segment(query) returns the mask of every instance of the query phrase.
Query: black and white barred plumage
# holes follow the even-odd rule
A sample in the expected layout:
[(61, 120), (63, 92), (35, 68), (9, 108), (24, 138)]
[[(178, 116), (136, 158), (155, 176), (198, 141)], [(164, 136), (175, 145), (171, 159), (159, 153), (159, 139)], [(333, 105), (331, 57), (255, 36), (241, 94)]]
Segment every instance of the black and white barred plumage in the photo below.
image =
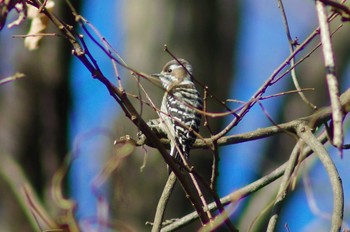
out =
[(171, 142), (171, 148), (170, 155), (181, 161), (181, 157), (179, 153), (183, 154), (183, 157), (187, 159), (189, 156), (189, 151), (196, 139), (196, 136), (194, 132), (198, 132), (201, 120), (201, 115), (198, 110), (202, 110), (202, 99), (192, 80), (192, 67), (185, 59), (178, 59), (178, 61), (174, 60), (171, 61), (166, 64), (160, 74), (153, 75), (159, 77), (162, 84), (166, 90), (161, 104), (160, 121), (160, 127), (167, 135)]

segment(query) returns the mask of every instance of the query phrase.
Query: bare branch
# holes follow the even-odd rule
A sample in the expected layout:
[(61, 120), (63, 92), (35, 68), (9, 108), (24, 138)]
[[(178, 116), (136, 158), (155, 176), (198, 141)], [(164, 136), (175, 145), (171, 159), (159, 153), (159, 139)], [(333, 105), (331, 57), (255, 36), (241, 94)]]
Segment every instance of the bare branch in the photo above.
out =
[(272, 214), (269, 221), (267, 231), (271, 232), (275, 231), (276, 224), (279, 216), (280, 211), (282, 207), (282, 204), (287, 195), (290, 184), (292, 179), (293, 173), (295, 169), (298, 164), (298, 158), (302, 150), (302, 146), (303, 144), (302, 140), (299, 140), (292, 152), (289, 159), (286, 164), (287, 164), (286, 168), (283, 175), (280, 185), (277, 196), (274, 203)]
[[(313, 128), (315, 128), (330, 120), (332, 115), (332, 110), (331, 106), (320, 109), (314, 113), (309, 116), (296, 119), (286, 123), (282, 123), (277, 125), (264, 128), (259, 128), (253, 131), (241, 134), (232, 135), (223, 137), (216, 141), (218, 146), (223, 146), (245, 142), (251, 141), (272, 136), (278, 134), (283, 133), (287, 131), (291, 132), (295, 132), (295, 128), (302, 122), (303, 122), (309, 125)], [(340, 99), (342, 108), (345, 114), (350, 111), (350, 88), (341, 95)], [(208, 148), (208, 145), (212, 146), (213, 142), (213, 138), (207, 138), (203, 139), (197, 139), (192, 148)], [(148, 141), (145, 136), (136, 141), (137, 146), (141, 146), (145, 144), (152, 146), (154, 146)], [(161, 141), (167, 148), (169, 145), (169, 140), (163, 137)]]
[(326, 71), (326, 76), (331, 103), (332, 109), (332, 116), (334, 128), (333, 136), (333, 144), (340, 149), (338, 150), (342, 155), (343, 135), (343, 129), (342, 122), (343, 116), (339, 96), (338, 82), (336, 77), (335, 64), (332, 45), (327, 13), (325, 5), (320, 1), (316, 0), (316, 7), (320, 28), (321, 38), (324, 60)]
[[(223, 205), (227, 205), (231, 203), (234, 203), (244, 198), (268, 185), (283, 175), (288, 165), (288, 161), (274, 170), (270, 173), (259, 179), (231, 193), (226, 196), (221, 198), (220, 200)], [(171, 231), (180, 228), (185, 225), (199, 218), (197, 212), (193, 212), (188, 214), (174, 222), (165, 227), (161, 230), (162, 232)], [(301, 162), (306, 159), (313, 152), (308, 145), (303, 147), (302, 148), (299, 142), (294, 149), (298, 150), (302, 150), (299, 160)], [(319, 142), (323, 144), (327, 142), (327, 135), (324, 131), (318, 138)], [(217, 208), (214, 202), (208, 205), (210, 210), (216, 210)]]
[[(160, 152), (165, 161), (174, 172), (186, 193), (186, 195), (199, 213), (202, 223), (205, 224), (209, 222), (209, 219), (205, 211), (197, 193), (194, 192), (191, 187), (192, 183), (186, 180), (187, 173), (182, 173), (175, 161), (168, 155), (168, 153), (160, 141), (147, 125), (125, 94), (125, 92), (113, 85), (103, 74), (93, 56), (91, 55), (83, 37), (78, 35), (74, 30), (74, 29), (66, 25), (53, 14), (44, 7), (42, 11), (67, 38), (72, 45), (74, 50), (74, 54), (90, 72), (93, 78), (98, 80), (105, 85), (110, 94), (118, 103), (124, 112), (126, 117), (130, 119), (145, 135), (145, 136), (151, 140), (154, 145)], [(38, 8), (42, 7), (41, 1), (33, 0), (33, 5)], [(80, 17), (76, 16), (76, 18), (81, 24)], [(91, 39), (95, 41), (93, 37), (89, 35)], [(101, 46), (99, 47), (105, 51), (105, 49)]]
[(318, 156), (326, 170), (330, 180), (334, 196), (333, 197), (333, 201), (334, 205), (332, 217), (332, 226), (331, 231), (340, 231), (342, 225), (344, 206), (344, 195), (343, 191), (342, 182), (338, 172), (334, 164), (327, 151), (324, 147), (316, 138), (311, 131), (311, 129), (308, 125), (304, 124), (300, 124), (298, 127), (297, 134)]
[[(342, 125), (343, 116), (350, 112), (350, 88), (339, 97), (338, 84), (336, 78), (329, 22), (337, 16), (337, 12), (327, 16), (324, 4), (334, 7), (344, 20), (350, 11), (345, 5), (329, 0), (316, 0), (316, 6), (320, 27), (316, 29), (299, 45), (297, 40), (292, 39), (282, 0), (278, 0), (282, 13), (290, 50), (290, 55), (266, 80), (264, 84), (257, 90), (249, 100), (243, 103), (233, 110), (228, 107), (225, 101), (221, 101), (206, 85), (199, 83), (204, 91), (204, 111), (199, 111), (205, 118), (205, 124), (211, 136), (204, 139), (201, 134), (196, 133), (197, 139), (193, 147), (199, 149), (210, 149), (214, 155), (210, 182), (205, 179), (184, 159), (181, 165), (171, 158), (166, 150), (171, 142), (158, 128), (145, 122), (142, 117), (143, 107), (147, 106), (154, 110), (158, 115), (164, 114), (154, 104), (140, 81), (142, 78), (158, 86), (150, 76), (130, 67), (111, 46), (98, 30), (77, 12), (70, 2), (66, 0), (76, 21), (82, 29), (84, 36), (79, 34), (76, 29), (64, 22), (49, 11), (46, 5), (46, 0), (38, 0), (18, 1), (4, 0), (5, 5), (0, 5), (0, 30), (5, 22), (3, 17), (9, 9), (16, 7), (10, 3), (22, 3), (24, 8), (27, 4), (33, 5), (41, 13), (48, 17), (61, 33), (38, 33), (24, 36), (28, 39), (43, 36), (60, 36), (71, 43), (73, 50), (73, 55), (77, 57), (95, 79), (102, 83), (124, 112), (126, 117), (143, 133), (137, 141), (126, 137), (123, 141), (127, 140), (137, 146), (146, 144), (159, 150), (162, 157), (172, 171), (158, 204), (153, 223), (152, 231), (167, 231), (177, 229), (199, 218), (203, 226), (200, 231), (206, 231), (213, 230), (224, 222), (231, 231), (236, 230), (230, 220), (230, 215), (239, 200), (263, 188), (283, 175), (268, 227), (268, 231), (274, 231), (279, 215), (279, 211), (286, 196), (293, 176), (297, 173), (298, 166), (313, 152), (318, 154), (330, 178), (334, 195), (334, 207), (332, 219), (332, 231), (340, 230), (342, 223), (344, 203), (342, 186), (340, 178), (334, 165), (323, 145), (327, 140), (326, 132), (322, 133), (318, 141), (313, 134), (314, 130), (325, 123), (333, 122), (333, 132), (330, 137), (341, 153), (344, 148)], [(298, 83), (295, 68), (307, 58), (319, 47), (321, 43), (312, 46), (302, 58), (297, 61), (296, 56), (314, 41), (320, 33), (323, 47), (324, 61), (327, 73), (326, 77), (331, 101), (331, 105), (320, 109), (307, 117), (303, 117), (284, 123), (276, 124), (262, 106), (265, 114), (275, 125), (245, 133), (227, 136), (228, 132), (241, 121), (253, 106), (262, 100), (293, 92), (298, 92), (303, 100), (314, 109), (317, 108), (306, 99)], [(219, 158), (218, 147), (260, 139), (276, 135), (286, 133), (298, 138), (295, 146), (288, 161), (269, 174), (230, 194), (220, 199), (216, 191), (216, 179), (219, 174), (218, 168)], [(168, 200), (176, 182), (177, 177), (190, 203), (194, 206), (194, 212), (166, 226), (162, 224)], [(104, 75), (86, 43), (86, 39), (92, 40), (111, 61), (116, 74), (116, 84), (114, 84)], [(67, 211), (70, 217), (75, 220), (72, 202), (63, 198), (61, 188), (63, 180), (68, 168), (68, 164), (61, 169), (54, 178), (53, 197), (58, 202), (67, 203)], [(24, 188), (27, 199), (26, 211), (31, 210), (35, 218), (44, 221), (45, 227), (56, 227), (55, 221), (45, 215), (41, 216), (41, 207), (28, 189)], [(297, 90), (265, 96), (266, 91), (286, 76), (290, 71)], [(120, 66), (130, 71), (138, 88), (138, 94), (128, 93), (122, 84), (118, 68)], [(120, 164), (122, 158), (128, 156), (131, 152), (112, 160), (114, 163), (107, 164), (94, 183), (98, 188)], [(229, 116), (231, 120), (220, 132), (213, 131), (209, 124), (209, 117), (215, 118)], [(223, 107), (224, 112), (209, 112), (207, 99), (212, 99)], [(103, 201), (100, 209), (104, 210), (102, 221), (108, 225), (108, 205)], [(0, 85), (21, 77), (21, 73), (0, 81)], [(207, 193), (215, 201), (209, 205), (203, 193)], [(165, 45), (165, 50), (171, 56), (176, 59), (175, 55)], [(140, 109), (133, 103), (131, 98), (137, 99), (140, 104)], [(74, 220), (71, 228), (79, 230), (78, 225)], [(18, 23), (22, 21), (26, 11), (22, 11)], [(10, 185), (16, 186), (16, 182), (9, 181)], [(230, 208), (226, 209), (222, 206), (230, 204)], [(218, 212), (213, 213), (217, 208)], [(342, 26), (341, 24), (335, 32)]]
[(154, 219), (152, 230), (152, 232), (157, 232), (161, 229), (165, 211), (168, 201), (176, 183), (176, 177), (174, 173), (172, 172), (169, 176), (166, 184), (164, 188), (161, 196), (158, 203), (156, 213)]

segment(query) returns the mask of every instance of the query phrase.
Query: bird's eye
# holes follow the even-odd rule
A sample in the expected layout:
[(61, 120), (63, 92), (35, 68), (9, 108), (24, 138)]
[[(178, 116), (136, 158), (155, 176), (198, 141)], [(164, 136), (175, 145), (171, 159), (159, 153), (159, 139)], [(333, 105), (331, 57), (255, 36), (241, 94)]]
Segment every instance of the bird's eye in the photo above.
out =
[(168, 72), (171, 73), (172, 71), (171, 67), (170, 69), (169, 67)]

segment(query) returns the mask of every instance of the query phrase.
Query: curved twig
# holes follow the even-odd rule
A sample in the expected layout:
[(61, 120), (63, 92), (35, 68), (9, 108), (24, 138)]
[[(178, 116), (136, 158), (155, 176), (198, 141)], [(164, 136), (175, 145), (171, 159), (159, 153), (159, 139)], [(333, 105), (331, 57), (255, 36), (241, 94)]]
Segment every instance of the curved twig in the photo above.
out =
[(340, 230), (342, 225), (344, 205), (344, 196), (342, 182), (338, 172), (334, 164), (327, 151), (322, 144), (318, 141), (308, 125), (304, 124), (300, 124), (297, 129), (297, 133), (300, 138), (317, 154), (319, 158), (326, 170), (328, 174), (331, 184), (334, 196), (333, 200), (334, 204), (333, 212), (332, 217), (332, 224), (331, 231), (335, 232)]
[(176, 179), (177, 179), (174, 173), (172, 171), (168, 178), (167, 182), (164, 188), (161, 196), (158, 202), (158, 203), (154, 219), (152, 230), (152, 232), (157, 232), (161, 229), (165, 211), (168, 201), (176, 183)]
[(280, 211), (282, 207), (282, 204), (287, 195), (289, 186), (291, 182), (291, 178), (295, 169), (298, 164), (298, 158), (302, 149), (302, 144), (303, 144), (302, 140), (299, 140), (292, 152), (289, 159), (286, 164), (286, 168), (280, 184), (279, 190), (273, 206), (272, 214), (269, 221), (268, 226), (266, 231), (270, 232), (274, 232), (275, 228)]

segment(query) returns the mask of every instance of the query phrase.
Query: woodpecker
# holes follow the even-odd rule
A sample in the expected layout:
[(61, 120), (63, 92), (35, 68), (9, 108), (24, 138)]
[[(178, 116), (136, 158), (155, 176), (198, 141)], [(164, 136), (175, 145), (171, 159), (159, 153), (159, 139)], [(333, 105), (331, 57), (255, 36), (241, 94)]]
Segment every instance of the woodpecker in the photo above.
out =
[(183, 59), (179, 59), (167, 62), (160, 73), (151, 75), (159, 78), (162, 84), (165, 89), (165, 93), (161, 104), (160, 113), (159, 126), (162, 132), (165, 133), (170, 141), (170, 155), (181, 162), (182, 160), (179, 154), (181, 153), (186, 160), (189, 156), (189, 151), (196, 139), (196, 136), (194, 132), (198, 132), (201, 121), (201, 113), (203, 101), (192, 79), (192, 67), (190, 63)]

